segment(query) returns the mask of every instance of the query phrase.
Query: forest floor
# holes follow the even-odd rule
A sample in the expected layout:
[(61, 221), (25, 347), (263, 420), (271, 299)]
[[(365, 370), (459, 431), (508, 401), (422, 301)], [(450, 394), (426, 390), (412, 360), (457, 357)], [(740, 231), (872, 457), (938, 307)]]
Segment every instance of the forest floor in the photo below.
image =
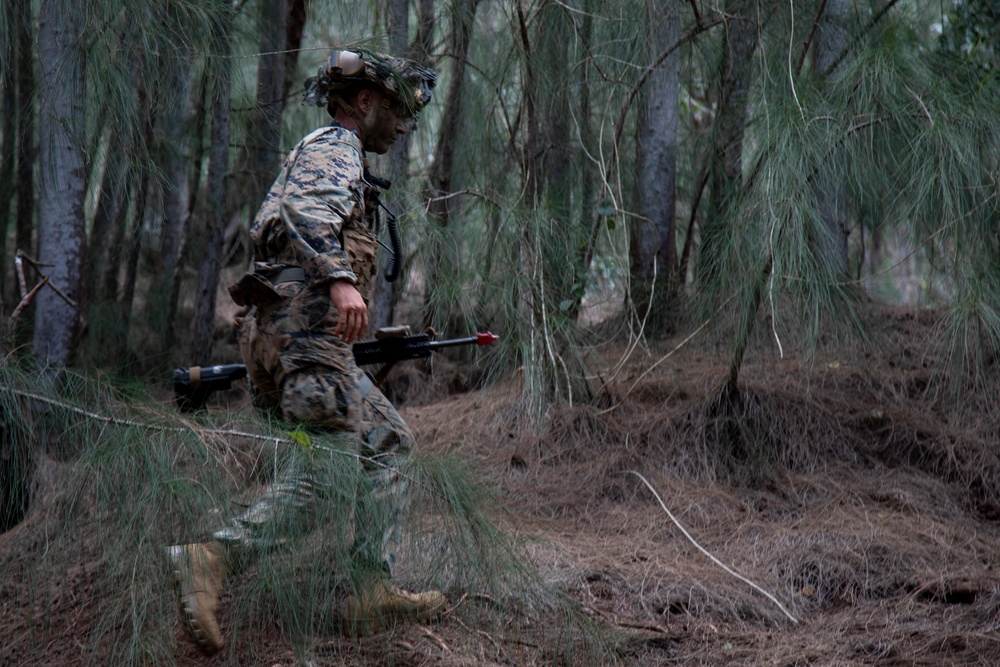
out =
[[(1000, 412), (995, 405), (997, 361), (992, 362), (993, 379), (959, 400), (938, 387), (947, 370), (929, 349), (934, 323), (930, 314), (884, 310), (876, 326), (879, 345), (837, 353), (820, 350), (811, 362), (779, 357), (767, 344), (751, 353), (742, 371), (740, 396), (732, 402), (718, 399), (728, 368), (725, 348), (666, 339), (637, 349), (615, 370), (627, 350), (612, 346), (598, 353), (606, 372), (592, 382), (597, 404), (553, 407), (541, 432), (531, 427), (521, 408), (518, 376), (486, 388), (404, 401), (401, 410), (424, 452), (460, 456), (494, 485), (506, 509), (496, 514), (505, 531), (522, 539), (545, 584), (565, 592), (608, 639), (603, 648), (576, 647), (571, 632), (558, 641), (552, 632), (565, 618), (542, 608), (509, 609), (510, 620), (478, 625), (458, 607), (474, 605), (475, 591), (448, 591), (453, 606), (438, 624), (405, 626), (363, 640), (328, 637), (306, 656), (297, 655), (278, 629), (238, 640), (254, 646), (205, 658), (187, 641), (179, 622), (171, 621), (173, 659), (180, 665), (523, 665), (546, 664), (843, 666), (1000, 665)], [(74, 665), (100, 661), (87, 634), (105, 608), (85, 546), (62, 545), (69, 556), (56, 593), (31, 589), (33, 577), (7, 577), (0, 590), (0, 665)], [(26, 522), (0, 537), (0, 564), (38, 552), (44, 522), (38, 509)], [(228, 595), (219, 610), (224, 632), (229, 621)]]

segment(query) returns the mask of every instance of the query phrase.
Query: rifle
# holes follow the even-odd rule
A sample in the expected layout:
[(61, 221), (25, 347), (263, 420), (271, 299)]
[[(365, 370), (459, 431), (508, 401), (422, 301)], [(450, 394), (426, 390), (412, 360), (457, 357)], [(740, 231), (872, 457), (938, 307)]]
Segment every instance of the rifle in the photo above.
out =
[[(426, 333), (358, 342), (353, 345), (352, 350), (356, 363), (360, 366), (383, 364), (376, 379), (376, 384), (382, 380), (391, 366), (399, 361), (428, 357), (434, 352), (443, 348), (468, 345), (489, 346), (499, 339), (497, 335), (487, 332), (479, 332), (475, 336), (439, 341), (432, 340), (430, 335)], [(177, 368), (174, 372), (174, 396), (179, 409), (184, 412), (194, 411), (204, 406), (209, 395), (219, 390), (229, 389), (234, 381), (248, 376), (245, 364), (231, 364), (201, 367)]]

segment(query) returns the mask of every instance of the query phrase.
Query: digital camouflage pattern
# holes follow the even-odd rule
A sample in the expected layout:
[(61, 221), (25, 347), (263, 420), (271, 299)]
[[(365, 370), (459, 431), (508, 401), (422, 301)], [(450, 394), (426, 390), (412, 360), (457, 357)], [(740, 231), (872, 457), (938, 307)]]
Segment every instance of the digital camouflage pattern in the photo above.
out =
[[(401, 527), (405, 517), (408, 482), (402, 471), (414, 441), (411, 432), (388, 400), (373, 386), (365, 375), (359, 381), (361, 393), (361, 432), (355, 440), (359, 457), (367, 482), (365, 491), (359, 494), (355, 488), (337, 483), (335, 469), (322, 465), (293, 465), (270, 484), (248, 510), (228, 521), (227, 526), (213, 534), (213, 538), (227, 547), (231, 565), (238, 567), (245, 564), (257, 554), (287, 544), (291, 536), (302, 536), (313, 528), (316, 502), (348, 503), (354, 506), (355, 536), (352, 553), (357, 564), (371, 570), (383, 569), (391, 573), (401, 544)], [(295, 375), (313, 381), (321, 374), (304, 373)]]
[(367, 206), (377, 194), (377, 190), (363, 181), (363, 155), (360, 141), (354, 133), (336, 125), (314, 131), (296, 146), (286, 160), (282, 171), (265, 198), (250, 231), (256, 272), (266, 275), (287, 265), (300, 266), (306, 271), (306, 282), (311, 286), (328, 285), (333, 280), (342, 279), (355, 283), (366, 300), (375, 270), (375, 250), (377, 243), (369, 218), (376, 212)]
[(306, 105), (328, 106), (331, 99), (339, 96), (342, 92), (352, 89), (360, 83), (375, 85), (401, 103), (407, 114), (415, 116), (430, 102), (437, 77), (433, 69), (422, 67), (410, 60), (364, 50), (333, 51), (326, 65), (320, 68), (317, 75), (306, 80), (304, 101)]
[[(253, 271), (230, 290), (236, 302), (251, 308), (237, 323), (237, 336), (259, 408), (274, 410), (287, 422), (343, 433), (355, 444), (372, 491), (355, 497), (356, 513), (355, 550), (363, 560), (376, 560), (391, 570), (400, 539), (400, 525), (405, 509), (406, 485), (400, 472), (414, 442), (410, 431), (391, 404), (356, 366), (350, 346), (333, 334), (339, 316), (328, 295), (332, 280), (347, 280), (355, 284), (366, 301), (375, 271), (374, 201), (378, 191), (363, 181), (363, 153), (357, 136), (337, 124), (311, 133), (291, 152), (251, 226), (250, 234), (255, 262)], [(283, 544), (292, 528), (308, 528), (316, 500), (333, 494), (322, 466), (293, 469), (275, 481), (245, 513), (233, 518), (213, 536), (237, 552), (250, 552)], [(304, 268), (305, 282), (271, 282), (288, 267)]]

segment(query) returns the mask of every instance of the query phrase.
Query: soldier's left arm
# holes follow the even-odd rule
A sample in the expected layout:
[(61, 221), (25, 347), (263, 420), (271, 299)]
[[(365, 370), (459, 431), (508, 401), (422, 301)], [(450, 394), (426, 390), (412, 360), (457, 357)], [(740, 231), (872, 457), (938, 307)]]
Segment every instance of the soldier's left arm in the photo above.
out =
[(352, 271), (349, 257), (341, 244), (341, 234), (344, 224), (357, 215), (360, 204), (362, 167), (360, 150), (331, 134), (320, 136), (303, 147), (288, 173), (280, 206), (280, 213), (287, 237), (306, 273), (308, 281), (322, 284), (341, 279), (355, 285), (358, 277)]

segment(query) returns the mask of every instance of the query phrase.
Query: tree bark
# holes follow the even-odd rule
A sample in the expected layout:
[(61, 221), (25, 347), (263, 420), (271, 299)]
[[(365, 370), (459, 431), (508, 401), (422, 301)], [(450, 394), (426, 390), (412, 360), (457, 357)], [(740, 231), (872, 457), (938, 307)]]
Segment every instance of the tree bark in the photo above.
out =
[[(636, 203), (638, 217), (632, 218), (630, 244), (630, 297), (640, 319), (644, 319), (652, 306), (659, 311), (669, 308), (671, 284), (676, 271), (677, 257), (675, 233), (676, 166), (679, 111), (679, 56), (674, 52), (650, 74), (641, 93), (637, 122)], [(679, 19), (668, 0), (648, 0), (647, 5), (646, 39), (649, 45), (649, 57), (653, 58), (679, 39)], [(655, 331), (661, 328), (663, 318), (653, 316), (649, 321)]]
[(430, 219), (441, 228), (441, 239), (437, 248), (428, 253), (427, 284), (427, 302), (425, 326), (447, 326), (448, 316), (445, 309), (437, 307), (432, 296), (433, 291), (445, 278), (442, 272), (459, 268), (461, 260), (459, 230), (454, 227), (457, 223), (452, 206), (455, 200), (448, 196), (456, 185), (455, 158), (463, 120), (463, 93), (468, 53), (479, 0), (457, 0), (453, 6), (449, 52), (452, 62), (452, 71), (442, 110), (442, 122), (434, 160), (428, 180), (430, 184), (427, 195), (431, 200), (429, 208)]
[(286, 49), (284, 71), (284, 77), (283, 98), (288, 98), (292, 83), (296, 80), (298, 60), (308, 14), (308, 0), (288, 0), (288, 14), (286, 30)]
[(435, 27), (434, 0), (419, 0), (417, 20), (417, 33), (410, 48), (411, 57), (423, 64), (430, 65), (431, 53)]
[(0, 139), (2, 143), (0, 147), (0, 315), (5, 311), (4, 305), (15, 295), (13, 290), (8, 291), (8, 277), (12, 275), (8, 264), (6, 242), (11, 219), (16, 147), (17, 95), (15, 69), (12, 63), (17, 63), (16, 19), (0, 22), (0, 28), (4, 29), (4, 34), (0, 36), (0, 57), (4, 58), (0, 66), (0, 93), (2, 97), (0, 104)]
[[(848, 273), (848, 248), (847, 193), (844, 183), (838, 182), (834, 174), (844, 172), (840, 168), (844, 160), (844, 151), (839, 148), (833, 152), (829, 161), (819, 166), (814, 190), (823, 226), (816, 244), (816, 249), (821, 265), (825, 266), (833, 279), (846, 278)], [(848, 44), (847, 24), (851, 5), (847, 0), (826, 0), (824, 13), (819, 18), (814, 45), (815, 68), (818, 75), (826, 79), (836, 74), (840, 66), (840, 58)]]
[[(88, 299), (92, 304), (104, 301), (104, 296), (100, 291), (102, 277), (106, 268), (111, 261), (111, 228), (121, 206), (124, 192), (125, 168), (124, 160), (109, 155), (98, 186), (97, 205), (90, 234), (92, 240), (99, 239), (100, 243), (91, 243), (91, 250), (88, 257), (85, 281)], [(105, 126), (102, 133), (98, 152), (119, 150), (120, 142), (113, 128)]]
[(186, 50), (176, 54), (174, 65), (170, 69), (169, 95), (162, 119), (164, 139), (164, 224), (161, 254), (163, 264), (158, 280), (158, 286), (153, 298), (161, 303), (154, 313), (159, 321), (156, 330), (162, 330), (164, 335), (164, 351), (169, 352), (174, 345), (176, 316), (180, 292), (180, 268), (188, 237), (191, 209), (193, 160), (191, 143), (194, 112), (193, 98), (194, 62), (191, 53)]
[[(437, 197), (450, 193), (455, 175), (455, 157), (462, 120), (463, 108), (463, 91), (468, 53), (475, 16), (479, 0), (459, 0), (454, 6), (451, 25), (451, 35), (449, 43), (449, 54), (453, 63), (451, 75), (442, 111), (442, 123), (429, 180), (431, 185), (430, 196)], [(443, 226), (447, 226), (451, 219), (450, 199), (444, 200), (440, 199), (431, 203), (430, 211), (435, 220)]]
[(229, 154), (230, 108), (231, 81), (229, 67), (231, 18), (227, 18), (216, 37), (214, 50), (216, 56), (210, 66), (215, 75), (213, 83), (211, 141), (209, 156), (208, 188), (211, 211), (208, 217), (206, 239), (201, 264), (199, 268), (193, 329), (191, 358), (195, 364), (210, 364), (213, 340), (216, 300), (223, 249), (222, 244), (228, 209), (226, 182)]
[(86, 7), (82, 0), (42, 0), (40, 6), (38, 43), (41, 78), (41, 102), (39, 106), (42, 115), (40, 136), (39, 261), (44, 265), (51, 284), (61, 290), (71, 302), (65, 300), (52, 289), (44, 289), (37, 294), (33, 348), (34, 354), (45, 363), (70, 364), (73, 360), (80, 324), (81, 273), (85, 249), (84, 197), (86, 190), (86, 177), (83, 150), (85, 110), (83, 54), (77, 41), (83, 30)]
[[(399, 137), (387, 155), (389, 179), (394, 185), (393, 189), (383, 195), (383, 199), (393, 200), (399, 201), (400, 193), (405, 191), (409, 160), (411, 137), (408, 133)], [(390, 283), (381, 278), (381, 270), (376, 277), (371, 299), (370, 327), (373, 331), (392, 324), (394, 317), (394, 304), (398, 283)], [(389, 52), (393, 55), (405, 55), (408, 47), (409, 0), (390, 0), (388, 15)], [(381, 253), (380, 269), (388, 265), (386, 255)], [(398, 256), (394, 261), (401, 262), (403, 258)]]
[(718, 112), (714, 130), (713, 155), (710, 171), (710, 197), (708, 213), (702, 231), (697, 272), (700, 280), (707, 283), (712, 281), (717, 273), (717, 259), (722, 255), (719, 251), (720, 241), (727, 232), (723, 222), (740, 183), (742, 167), (742, 146), (745, 129), (748, 95), (752, 79), (752, 63), (757, 44), (757, 8), (754, 0), (727, 0), (725, 10), (727, 18), (725, 37), (720, 63), (718, 97)]
[[(138, 272), (139, 259), (142, 251), (142, 240), (147, 212), (146, 205), (149, 190), (150, 166), (145, 160), (141, 164), (137, 177), (128, 183), (129, 197), (132, 201), (132, 225), (127, 248), (119, 254), (125, 258), (125, 270), (120, 293), (115, 346), (120, 360), (126, 359), (128, 350), (128, 336), (133, 308)], [(140, 137), (129, 138), (130, 142), (141, 142), (146, 146), (151, 146), (153, 141), (155, 116), (154, 101), (156, 97), (155, 81), (147, 83), (142, 81), (136, 81), (138, 104), (143, 122)], [(112, 283), (117, 284), (117, 271), (106, 274), (106, 286), (110, 294)], [(120, 225), (123, 237), (125, 232), (125, 222)], [(127, 215), (127, 207), (119, 215)]]
[(17, 197), (15, 227), (15, 247), (31, 255), (37, 255), (32, 240), (35, 212), (35, 167), (36, 153), (35, 120), (35, 81), (32, 25), (30, 19), (30, 0), (14, 0), (14, 13), (17, 23), (17, 94), (18, 102), (17, 125), (17, 166), (16, 183)]
[(289, 8), (289, 0), (270, 0), (260, 3), (258, 29), (260, 34), (258, 68), (257, 74), (256, 105), (251, 123), (252, 133), (252, 200), (256, 202), (262, 201), (274, 179), (280, 165), (281, 149), (281, 123), (284, 106), (285, 73)]
[(108, 180), (107, 191), (102, 194), (98, 215), (106, 217), (106, 237), (96, 233), (97, 223), (95, 219), (95, 232), (91, 237), (103, 239), (103, 261), (96, 261), (94, 285), (90, 292), (98, 301), (117, 302), (118, 298), (119, 280), (123, 243), (128, 216), (128, 210), (131, 191), (123, 164), (109, 166), (113, 171)]

